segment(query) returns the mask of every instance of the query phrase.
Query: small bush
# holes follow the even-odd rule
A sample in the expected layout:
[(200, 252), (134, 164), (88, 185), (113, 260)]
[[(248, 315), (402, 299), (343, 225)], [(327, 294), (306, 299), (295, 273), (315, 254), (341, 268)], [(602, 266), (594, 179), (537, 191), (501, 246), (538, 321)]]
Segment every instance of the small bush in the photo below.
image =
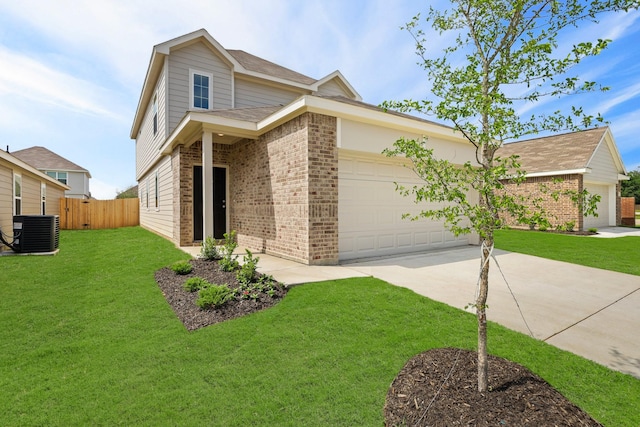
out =
[(574, 231), (575, 225), (575, 221), (569, 221), (565, 223), (564, 228), (567, 229), (565, 230), (570, 232)]
[(598, 231), (598, 229), (596, 228), (590, 228), (589, 227), (588, 232), (593, 233), (597, 233)]
[(189, 261), (184, 260), (182, 261), (178, 261), (174, 263), (171, 267), (171, 268), (176, 274), (183, 275), (189, 274), (192, 270), (193, 268)]
[(183, 289), (189, 292), (193, 292), (198, 291), (206, 287), (212, 285), (208, 281), (200, 277), (193, 277), (186, 280), (183, 284)]
[(233, 253), (237, 247), (236, 236), (236, 231), (233, 230), (229, 233), (224, 233), (225, 242), (222, 249), (222, 257), (219, 262), (220, 267), (223, 271), (228, 272), (237, 270), (239, 266), (237, 259), (239, 255), (234, 255)]
[(236, 276), (237, 280), (242, 284), (248, 284), (253, 282), (256, 273), (259, 257), (253, 257), (252, 252), (248, 249), (246, 249), (246, 254), (243, 258), (243, 263), (241, 267)]
[(216, 240), (211, 237), (212, 236), (207, 236), (202, 244), (201, 250), (200, 254), (201, 258), (208, 260), (217, 260), (221, 258), (219, 251), (216, 245)]
[(234, 292), (226, 285), (216, 285), (214, 284), (201, 289), (199, 292), (199, 296), (196, 303), (201, 309), (206, 309), (212, 307), (216, 308), (220, 307), (230, 300), (234, 298)]

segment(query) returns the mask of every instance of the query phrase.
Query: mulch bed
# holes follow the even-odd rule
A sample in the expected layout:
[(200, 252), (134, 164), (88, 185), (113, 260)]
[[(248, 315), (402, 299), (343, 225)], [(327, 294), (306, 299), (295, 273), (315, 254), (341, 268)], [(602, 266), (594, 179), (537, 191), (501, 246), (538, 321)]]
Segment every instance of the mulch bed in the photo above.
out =
[(200, 259), (195, 259), (190, 261), (193, 267), (192, 273), (184, 275), (178, 275), (168, 267), (163, 268), (155, 272), (155, 279), (167, 301), (177, 316), (188, 330), (192, 331), (210, 325), (239, 317), (271, 307), (279, 302), (287, 294), (287, 288), (279, 283), (275, 283), (275, 293), (273, 297), (263, 293), (258, 293), (258, 300), (236, 298), (217, 309), (213, 308), (204, 310), (199, 308), (196, 304), (198, 293), (185, 291), (182, 286), (189, 277), (200, 277), (213, 284), (227, 284), (230, 288), (234, 289), (240, 286), (236, 278), (236, 272), (225, 272), (220, 269), (217, 261), (211, 261)]
[(392, 383), (387, 395), (384, 410), (386, 426), (602, 426), (581, 409), (569, 401), (545, 381), (519, 364), (494, 356), (489, 355), (489, 392), (481, 394), (477, 391), (477, 353), (472, 351), (450, 348), (428, 350), (410, 359)]
[[(427, 350), (409, 360), (392, 383), (387, 395), (384, 409), (385, 425), (391, 426), (602, 426), (586, 413), (568, 400), (546, 382), (519, 364), (489, 355), (489, 383), (492, 388), (488, 393), (480, 394), (477, 390), (477, 354), (471, 351), (451, 348)], [(286, 294), (287, 288), (277, 282), (275, 298), (261, 293), (258, 300), (237, 299), (227, 302), (222, 308), (203, 310), (196, 306), (197, 292), (189, 293), (181, 287), (189, 277), (201, 277), (214, 284), (227, 284), (234, 289), (239, 286), (235, 273), (221, 271), (217, 262), (196, 259), (191, 261), (194, 270), (186, 275), (178, 275), (167, 267), (156, 271), (155, 278), (167, 301), (186, 328), (191, 331), (210, 325), (249, 314), (276, 305)]]

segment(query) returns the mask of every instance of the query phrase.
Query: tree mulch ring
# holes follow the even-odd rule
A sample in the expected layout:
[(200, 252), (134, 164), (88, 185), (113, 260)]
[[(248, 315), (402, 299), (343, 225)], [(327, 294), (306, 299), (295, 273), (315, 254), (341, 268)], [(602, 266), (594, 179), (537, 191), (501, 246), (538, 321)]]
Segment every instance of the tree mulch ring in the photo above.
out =
[(482, 394), (477, 391), (477, 352), (452, 348), (443, 348), (426, 351), (409, 360), (392, 383), (387, 395), (384, 410), (386, 426), (602, 426), (584, 411), (569, 401), (545, 381), (519, 364), (494, 356), (488, 356), (490, 391)]
[[(189, 292), (183, 289), (184, 282), (191, 277), (199, 277), (205, 279), (210, 283), (219, 285), (226, 284), (232, 289), (240, 288), (240, 284), (236, 278), (236, 272), (226, 272), (221, 270), (217, 261), (212, 261), (201, 259), (194, 259), (190, 261), (193, 267), (192, 273), (184, 275), (178, 275), (168, 266), (155, 271), (155, 279), (167, 301), (177, 316), (183, 323), (187, 330), (192, 331), (213, 324), (240, 317), (274, 306), (286, 295), (287, 289), (283, 284), (274, 281), (275, 292), (273, 297), (262, 292), (251, 292), (257, 294), (257, 299), (251, 298), (243, 299), (239, 296), (218, 308), (202, 309), (197, 306), (198, 292)], [(263, 275), (256, 274), (256, 279)]]

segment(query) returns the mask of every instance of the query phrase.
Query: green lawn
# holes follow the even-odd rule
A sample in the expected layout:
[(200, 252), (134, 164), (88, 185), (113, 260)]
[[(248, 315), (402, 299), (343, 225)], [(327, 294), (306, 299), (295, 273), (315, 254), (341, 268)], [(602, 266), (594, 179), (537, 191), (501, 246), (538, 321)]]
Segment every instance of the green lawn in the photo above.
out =
[(640, 237), (600, 238), (585, 236), (579, 236), (544, 232), (517, 230), (501, 230), (495, 233), (495, 244), (497, 248), (514, 252), (528, 254), (561, 261), (636, 275), (640, 275)]
[[(383, 422), (382, 409), (388, 387), (407, 359), (430, 348), (449, 346), (474, 348), (476, 340), (475, 317), (374, 278), (363, 278), (323, 282), (294, 287), (280, 304), (266, 311), (187, 333), (164, 299), (153, 278), (154, 271), (186, 256), (165, 240), (139, 228), (112, 230), (62, 232), (59, 256), (0, 257), (0, 425), (15, 426), (125, 425), (306, 426), (380, 426)], [(526, 365), (600, 421), (609, 426), (640, 426), (640, 381), (491, 323), (489, 327), (489, 352)]]

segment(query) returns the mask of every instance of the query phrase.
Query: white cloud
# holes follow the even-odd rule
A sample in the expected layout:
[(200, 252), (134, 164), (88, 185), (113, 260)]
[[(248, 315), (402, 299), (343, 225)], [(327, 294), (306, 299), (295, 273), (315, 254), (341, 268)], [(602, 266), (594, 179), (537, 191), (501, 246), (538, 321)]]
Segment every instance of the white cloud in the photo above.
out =
[(629, 100), (634, 98), (640, 94), (640, 82), (639, 82), (631, 86), (617, 91), (617, 95), (598, 105), (598, 106), (594, 109), (602, 114), (606, 113), (610, 110)]
[(14, 97), (25, 98), (38, 104), (50, 104), (81, 113), (119, 118), (119, 115), (102, 108), (103, 102), (96, 102), (96, 100), (103, 100), (108, 97), (108, 91), (91, 83), (51, 68), (41, 62), (0, 47), (0, 61), (3, 65), (0, 69), (0, 93)]
[(90, 178), (90, 190), (92, 197), (96, 199), (103, 200), (113, 199), (117, 196), (118, 187), (114, 185), (108, 184), (100, 180), (95, 178)]

